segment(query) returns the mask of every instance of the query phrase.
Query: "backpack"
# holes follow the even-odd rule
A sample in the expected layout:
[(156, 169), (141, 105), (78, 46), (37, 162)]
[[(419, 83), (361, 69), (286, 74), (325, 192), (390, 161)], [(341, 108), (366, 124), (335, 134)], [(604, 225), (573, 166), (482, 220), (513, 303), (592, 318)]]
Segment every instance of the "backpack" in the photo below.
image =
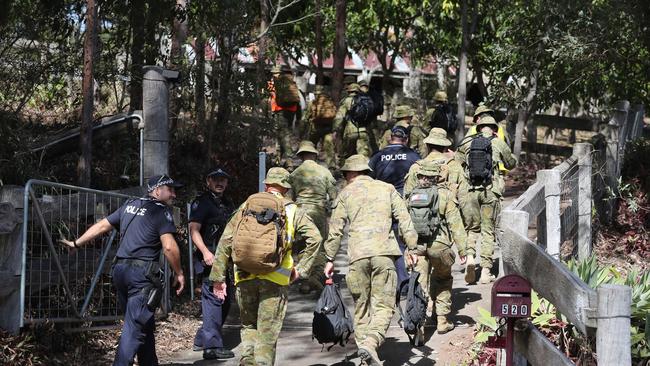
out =
[(337, 108), (335, 104), (331, 98), (323, 94), (319, 94), (316, 98), (313, 103), (314, 103), (314, 123), (317, 125), (327, 125), (331, 124), (336, 115)]
[(239, 214), (239, 221), (236, 226), (233, 237), (233, 249), (232, 256), (234, 264), (240, 269), (252, 274), (262, 274), (272, 272), (280, 265), (285, 251), (284, 244), (286, 215), (285, 206), (283, 199), (271, 193), (263, 192), (251, 195), (244, 204)]
[(441, 128), (445, 130), (449, 134), (453, 133), (456, 129), (457, 125), (457, 122), (453, 115), (453, 112), (451, 106), (447, 104), (440, 104), (435, 107), (435, 110), (431, 117), (430, 124), (431, 128)]
[(379, 89), (371, 88), (368, 93), (372, 100), (374, 105), (374, 110), (373, 112), (374, 116), (379, 116), (383, 114), (384, 112), (384, 98), (382, 93)]
[[(419, 282), (420, 273), (416, 271), (411, 271), (409, 275), (408, 281), (404, 281), (397, 292), (396, 304), (401, 318), (401, 325), (408, 337), (411, 344), (415, 346), (419, 346), (423, 345), (423, 327), (426, 320), (426, 313), (428, 301)], [(404, 286), (408, 286), (405, 308), (402, 307), (401, 300), (401, 291)]]
[(441, 222), (439, 214), (439, 198), (437, 186), (435, 184), (430, 187), (422, 187), (418, 185), (408, 196), (407, 208), (412, 220), (414, 226), (419, 238), (426, 240), (434, 239), (440, 227)]
[(342, 299), (341, 293), (338, 285), (334, 284), (332, 280), (328, 279), (317, 303), (314, 312), (314, 316), (312, 324), (312, 340), (315, 339), (321, 344), (332, 343), (328, 348), (328, 352), (336, 343), (344, 347), (353, 331), (353, 320)]
[(374, 112), (375, 108), (372, 98), (368, 94), (364, 93), (359, 93), (354, 96), (353, 101), (351, 107), (347, 113), (348, 120), (351, 120), (356, 126), (361, 127), (366, 127), (372, 120), (375, 116)]
[(287, 77), (283, 76), (275, 80), (274, 84), (275, 88), (276, 100), (277, 105), (281, 107), (290, 107), (301, 103), (300, 94), (297, 84), (292, 80)]
[(469, 151), (466, 157), (466, 162), (469, 172), (469, 181), (472, 186), (482, 186), (487, 187), (492, 183), (493, 171), (492, 148), (491, 141), (494, 137), (487, 138), (481, 134), (479, 134), (471, 140)]

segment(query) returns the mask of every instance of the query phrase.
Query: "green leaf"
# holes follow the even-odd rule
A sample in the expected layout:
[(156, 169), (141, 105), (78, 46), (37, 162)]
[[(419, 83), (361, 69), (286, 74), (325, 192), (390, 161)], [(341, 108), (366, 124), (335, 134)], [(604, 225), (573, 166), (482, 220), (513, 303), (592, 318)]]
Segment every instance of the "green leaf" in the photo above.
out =
[(494, 331), (498, 328), (496, 318), (492, 317), (491, 313), (481, 307), (478, 307), (479, 315), (477, 322), (485, 326)]

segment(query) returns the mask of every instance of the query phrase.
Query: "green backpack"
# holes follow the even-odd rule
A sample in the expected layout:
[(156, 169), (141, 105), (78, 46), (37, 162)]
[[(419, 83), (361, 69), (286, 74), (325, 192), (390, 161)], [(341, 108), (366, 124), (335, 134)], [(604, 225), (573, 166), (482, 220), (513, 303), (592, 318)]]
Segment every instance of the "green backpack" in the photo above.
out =
[(409, 195), (407, 199), (407, 207), (419, 239), (428, 240), (435, 238), (440, 227), (441, 221), (439, 214), (439, 199), (437, 186), (433, 185), (430, 187), (422, 187), (418, 185)]

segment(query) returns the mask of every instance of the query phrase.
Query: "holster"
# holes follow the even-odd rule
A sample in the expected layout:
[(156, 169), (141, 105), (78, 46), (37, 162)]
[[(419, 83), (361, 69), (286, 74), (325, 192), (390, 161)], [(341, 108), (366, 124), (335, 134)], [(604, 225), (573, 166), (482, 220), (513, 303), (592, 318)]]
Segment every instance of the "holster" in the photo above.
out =
[(163, 272), (158, 262), (151, 262), (146, 268), (145, 276), (151, 283), (142, 289), (142, 293), (145, 295), (147, 308), (154, 313), (161, 303), (163, 292)]

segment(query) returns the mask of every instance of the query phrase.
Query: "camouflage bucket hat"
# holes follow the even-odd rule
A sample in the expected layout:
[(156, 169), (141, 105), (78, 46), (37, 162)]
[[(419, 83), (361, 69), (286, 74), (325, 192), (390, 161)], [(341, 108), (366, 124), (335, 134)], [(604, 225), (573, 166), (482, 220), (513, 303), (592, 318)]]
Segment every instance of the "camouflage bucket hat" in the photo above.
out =
[(346, 87), (346, 91), (350, 93), (353, 92), (359, 92), (360, 90), (360, 85), (355, 82), (350, 84)]
[(297, 155), (301, 154), (302, 153), (311, 153), (318, 154), (318, 152), (314, 144), (310, 141), (301, 141), (299, 148), (296, 154)]
[(488, 115), (488, 116), (481, 117), (476, 124), (478, 128), (478, 126), (491, 125), (498, 126), (497, 122), (496, 121), (493, 117)]
[(486, 113), (493, 114), (494, 112), (493, 110), (484, 104), (480, 104), (476, 109), (473, 115), (474, 119), (475, 118), (481, 114)]
[(452, 145), (451, 141), (447, 138), (447, 134), (445, 130), (441, 128), (432, 128), (429, 134), (423, 141), (426, 144), (441, 146), (450, 146)]
[(399, 119), (403, 118), (412, 117), (414, 116), (414, 112), (412, 108), (410, 106), (406, 105), (400, 105), (395, 108), (395, 110), (393, 116), (395, 119)]
[(372, 171), (368, 164), (369, 160), (366, 156), (358, 154), (349, 157), (345, 162), (343, 166), (340, 170), (343, 171), (367, 171), (365, 170)]
[(417, 175), (427, 176), (431, 177), (436, 176), (441, 176), (441, 170), (439, 164), (434, 163), (434, 162), (427, 161), (423, 161), (419, 163), (421, 168), (417, 171)]
[(438, 90), (434, 95), (434, 101), (441, 102), (446, 102), (448, 101), (448, 97), (446, 92), (441, 90)]
[(279, 74), (281, 71), (281, 67), (278, 65), (271, 67), (271, 73), (274, 74)]
[(289, 179), (290, 173), (286, 169), (279, 167), (272, 167), (267, 173), (264, 183), (268, 185), (274, 184), (289, 189), (292, 187), (288, 182), (288, 177)]

